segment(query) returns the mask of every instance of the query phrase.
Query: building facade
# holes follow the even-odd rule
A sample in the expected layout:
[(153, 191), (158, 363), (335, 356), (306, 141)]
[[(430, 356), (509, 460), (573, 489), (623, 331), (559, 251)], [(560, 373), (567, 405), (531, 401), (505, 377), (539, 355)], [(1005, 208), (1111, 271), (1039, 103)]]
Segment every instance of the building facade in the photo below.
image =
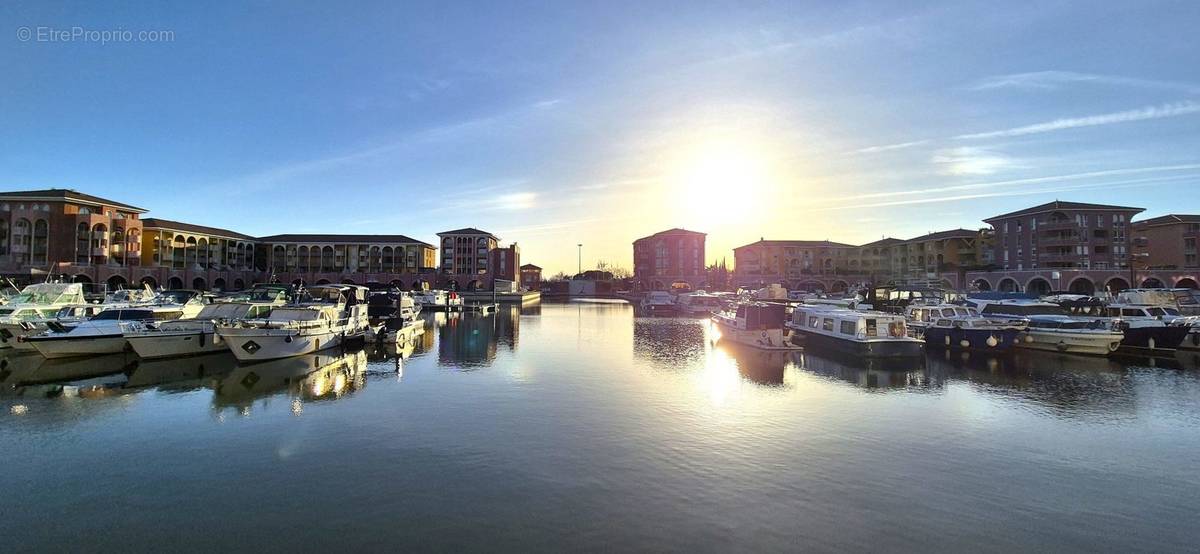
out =
[[(453, 246), (449, 251), (449, 263), (439, 273), (436, 246), (402, 235), (343, 235), (289, 234), (255, 237), (226, 229), (155, 218), (142, 218), (145, 209), (64, 188), (0, 193), (0, 273), (21, 283), (53, 277), (82, 282), (103, 283), (112, 288), (134, 286), (144, 283), (155, 287), (236, 290), (264, 281), (317, 283), (349, 282), (362, 284), (377, 283), (413, 288), (488, 289), (496, 279), (519, 280), (519, 249), (516, 244), (498, 249), (496, 237), (473, 228), (443, 233), (441, 237), (463, 248), (456, 257)], [(471, 248), (468, 256), (465, 241), (470, 240)]]
[(1133, 243), (1135, 264), (1143, 266), (1147, 269), (1189, 269), (1194, 270), (1200, 268), (1197, 245), (1200, 240), (1200, 215), (1187, 215), (1171, 214), (1134, 223), (1134, 239)]
[(706, 280), (705, 245), (706, 234), (698, 232), (675, 228), (639, 239), (633, 242), (634, 266), (634, 281), (636, 286), (643, 290), (661, 290), (669, 287), (674, 283), (685, 282), (694, 288), (703, 286)]
[(440, 246), (441, 264), (438, 269), (445, 274), (474, 274), (487, 273), (491, 258), (491, 251), (498, 247), (499, 239), (491, 233), (473, 228), (465, 228), (438, 233)]
[(1140, 208), (1073, 202), (1055, 201), (984, 220), (994, 228), (993, 263), (1001, 269), (1017, 271), (1043, 269), (1072, 270), (1097, 269), (1102, 270), (1128, 268), (1132, 254), (1130, 235), (1133, 217), (1144, 210)]
[(140, 266), (142, 223), (139, 218), (146, 210), (134, 206), (65, 189), (38, 190), (0, 193), (0, 271), (10, 275), (55, 273), (59, 264), (87, 267), (99, 265)]
[(540, 290), (542, 278), (542, 268), (533, 264), (525, 264), (520, 266), (520, 285), (527, 290)]
[(520, 250), (517, 243), (513, 243), (507, 247), (495, 247), (489, 254), (489, 269), (494, 278), (510, 281), (517, 283), (520, 279)]

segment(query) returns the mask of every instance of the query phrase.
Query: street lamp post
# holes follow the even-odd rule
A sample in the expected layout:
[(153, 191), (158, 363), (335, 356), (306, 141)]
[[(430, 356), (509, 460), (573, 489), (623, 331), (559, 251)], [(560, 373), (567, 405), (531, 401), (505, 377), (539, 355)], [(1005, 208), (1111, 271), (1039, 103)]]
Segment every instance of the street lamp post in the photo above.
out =
[(578, 256), (577, 275), (582, 273), (581, 265), (581, 261), (582, 243), (577, 244), (578, 252)]

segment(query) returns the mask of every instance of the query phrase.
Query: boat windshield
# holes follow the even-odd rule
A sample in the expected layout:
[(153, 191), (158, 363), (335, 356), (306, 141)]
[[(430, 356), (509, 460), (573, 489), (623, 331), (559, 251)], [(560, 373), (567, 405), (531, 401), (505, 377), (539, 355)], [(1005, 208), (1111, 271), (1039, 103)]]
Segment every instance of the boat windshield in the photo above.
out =
[(161, 293), (159, 298), (167, 303), (185, 304), (199, 294), (195, 291), (187, 290), (169, 290)]
[(1059, 306), (1050, 304), (988, 304), (981, 312), (986, 315), (1014, 315), (1021, 316), (1044, 315), (1069, 315), (1065, 309)]
[(67, 303), (84, 303), (82, 286), (78, 284), (56, 283), (43, 283), (28, 286), (17, 295), (11, 298), (8, 302), (14, 304), (22, 303), (44, 304)]

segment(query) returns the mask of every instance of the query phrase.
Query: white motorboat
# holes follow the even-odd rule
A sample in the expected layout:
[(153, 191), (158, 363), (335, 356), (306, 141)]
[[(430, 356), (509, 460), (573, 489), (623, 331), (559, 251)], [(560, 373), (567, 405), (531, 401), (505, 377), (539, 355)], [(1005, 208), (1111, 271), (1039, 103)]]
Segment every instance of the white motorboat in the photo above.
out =
[(7, 303), (0, 308), (0, 348), (13, 348), (19, 337), (28, 334), (29, 323), (42, 321), (53, 318), (62, 307), (85, 304), (83, 285), (79, 283), (39, 283), (27, 286), (18, 294), (10, 298)]
[(416, 304), (420, 306), (419, 310), (432, 311), (461, 311), (463, 307), (463, 299), (457, 292), (434, 289), (429, 290), (419, 291), (412, 292), (412, 296)]
[(275, 306), (270, 304), (220, 302), (207, 305), (194, 318), (173, 320), (147, 325), (143, 328), (126, 334), (126, 338), (134, 351), (143, 359), (148, 359), (195, 355), (227, 350), (228, 346), (216, 333), (217, 324), (234, 322), (244, 319), (259, 319), (267, 316)]
[(785, 323), (787, 319), (785, 303), (744, 302), (737, 305), (735, 310), (715, 312), (711, 319), (717, 327), (721, 340), (727, 340), (761, 349), (774, 350), (794, 350), (799, 349), (789, 339)]
[(350, 339), (362, 339), (369, 327), (368, 308), (366, 302), (367, 288), (355, 285), (328, 285), (309, 288), (306, 292), (308, 298), (299, 303), (276, 308), (265, 318), (240, 320), (216, 325), (216, 332), (240, 361), (257, 361), (297, 356), (337, 346)]
[(819, 350), (823, 348), (863, 357), (893, 357), (920, 356), (924, 351), (925, 341), (909, 336), (905, 316), (875, 311), (854, 310), (830, 305), (801, 304), (793, 308), (791, 320), (785, 325), (791, 330), (794, 342), (803, 341), (806, 350)]
[(0, 322), (0, 340), (6, 341), (9, 346), (18, 351), (34, 352), (34, 347), (25, 341), (26, 337), (46, 332), (52, 324), (57, 324), (59, 328), (69, 330), (82, 322), (111, 307), (101, 304), (84, 304), (82, 305), (72, 305), (59, 308), (52, 316), (25, 320)]
[(25, 337), (24, 341), (48, 359), (120, 353), (125, 351), (128, 344), (125, 337), (126, 332), (142, 330), (147, 323), (154, 320), (162, 314), (148, 308), (123, 308), (104, 311), (70, 329), (65, 328), (55, 323), (49, 324), (49, 330), (41, 334)]
[(674, 296), (665, 291), (650, 291), (641, 299), (640, 306), (642, 313), (650, 315), (672, 315), (678, 313), (678, 307), (676, 304)]
[(1121, 321), (1104, 318), (1074, 317), (1064, 308), (1056, 304), (1034, 300), (1012, 299), (994, 301), (971, 299), (979, 308), (982, 316), (1006, 319), (1028, 319), (1028, 329), (1019, 347), (1060, 352), (1096, 355), (1107, 355), (1118, 350), (1124, 337)]
[(725, 306), (725, 300), (722, 296), (701, 291), (685, 293), (676, 296), (675, 301), (676, 309), (680, 314), (690, 316), (710, 316), (712, 313), (723, 310)]

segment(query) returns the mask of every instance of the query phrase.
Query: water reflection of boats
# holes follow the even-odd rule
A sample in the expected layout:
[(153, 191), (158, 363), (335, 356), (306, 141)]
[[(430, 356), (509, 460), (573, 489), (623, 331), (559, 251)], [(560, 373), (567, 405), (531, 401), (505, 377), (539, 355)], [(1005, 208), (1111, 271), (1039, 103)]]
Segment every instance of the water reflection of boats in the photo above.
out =
[(717, 348), (729, 354), (736, 362), (738, 373), (745, 379), (757, 384), (778, 386), (784, 384), (784, 375), (788, 365), (795, 364), (799, 357), (799, 353), (795, 351), (773, 350), (766, 350), (733, 342), (718, 343)]
[(510, 350), (515, 350), (518, 320), (511, 308), (487, 315), (467, 313), (459, 317), (448, 318), (437, 330), (438, 338), (438, 359), (440, 366), (477, 367), (490, 365), (497, 355), (498, 345), (504, 345)]
[(826, 354), (816, 355), (809, 351), (798, 355), (798, 364), (802, 370), (839, 379), (868, 389), (921, 388), (940, 387), (941, 383), (935, 380), (931, 380), (925, 370), (924, 358), (905, 357), (891, 358), (867, 358), (845, 354)]
[(707, 326), (712, 324), (705, 320), (674, 318), (639, 318), (634, 320), (634, 355), (666, 368), (674, 369), (688, 366), (703, 359), (707, 355), (705, 347)]
[(359, 349), (351, 352), (321, 351), (287, 358), (283, 358), (237, 367), (217, 384), (213, 401), (215, 408), (236, 407), (245, 410), (256, 400), (278, 395), (285, 395), (310, 400), (320, 400), (340, 397), (344, 394), (362, 387), (363, 381), (361, 375), (367, 364), (367, 356), (364, 350)]
[(962, 380), (1006, 398), (1039, 404), (1063, 413), (1095, 411), (1109, 415), (1136, 410), (1134, 385), (1125, 366), (1117, 360), (1105, 357), (1085, 357), (1069, 354), (1018, 349), (1010, 356), (1001, 357), (974, 355), (966, 352), (947, 356), (930, 356), (928, 360), (930, 373), (945, 379)]
[(35, 353), (18, 353), (0, 358), (0, 395), (37, 396), (57, 396), (69, 393), (73, 395), (86, 397), (105, 396), (121, 389), (126, 381), (126, 372), (132, 361), (136, 359), (132, 354), (114, 354), (89, 358), (73, 358), (49, 360)]
[(123, 373), (137, 357), (131, 353), (120, 353), (84, 358), (43, 359), (41, 364), (23, 380), (22, 384), (37, 384), (78, 381)]
[(141, 360), (134, 362), (132, 371), (125, 386), (129, 388), (156, 387), (169, 390), (191, 390), (199, 388), (215, 386), (219, 380), (233, 371), (237, 366), (237, 358), (226, 351), (185, 358)]

